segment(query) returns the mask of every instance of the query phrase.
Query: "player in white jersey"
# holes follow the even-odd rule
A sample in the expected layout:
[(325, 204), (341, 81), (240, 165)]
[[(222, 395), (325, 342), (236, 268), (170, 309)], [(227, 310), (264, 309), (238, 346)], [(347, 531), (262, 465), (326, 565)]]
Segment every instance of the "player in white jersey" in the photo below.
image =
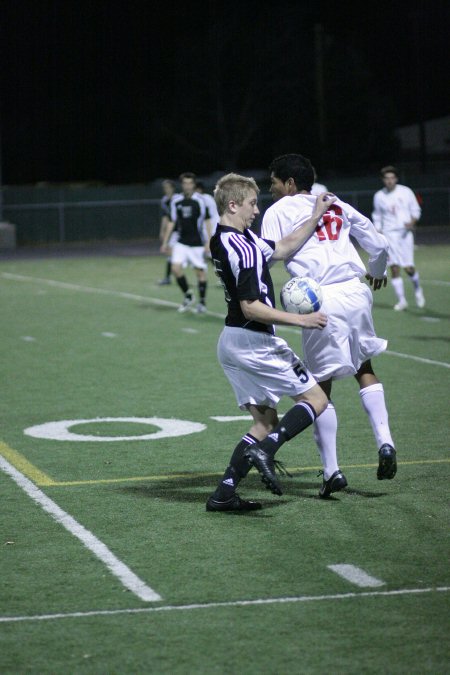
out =
[[(372, 316), (372, 295), (368, 286), (359, 279), (365, 275), (375, 291), (386, 285), (386, 267), (388, 244), (384, 236), (377, 232), (370, 220), (349, 205), (337, 199), (323, 216), (314, 234), (295, 255), (286, 261), (286, 267), (291, 276), (310, 276), (321, 285), (323, 293), (322, 309), (328, 315), (328, 324), (320, 333), (302, 330), (305, 363), (329, 398), (328, 407), (315, 422), (314, 435), (324, 467), (324, 482), (333, 492), (333, 481), (340, 478), (336, 446), (337, 424), (336, 412), (331, 399), (332, 380), (354, 375), (359, 384), (361, 402), (370, 420), (377, 444), (379, 459), (377, 476), (380, 480), (393, 478), (397, 469), (395, 449), (389, 427), (383, 387), (373, 371), (370, 359), (386, 349), (387, 341), (376, 336)], [(264, 214), (261, 231), (262, 238), (277, 241), (302, 227), (310, 217), (315, 198), (310, 193), (314, 177), (310, 161), (299, 154), (288, 154), (275, 159), (270, 166), (271, 176), (271, 192), (275, 202)], [(349, 236), (354, 237), (369, 254), (368, 273)]]
[(420, 308), (425, 307), (425, 299), (420, 283), (419, 276), (414, 264), (414, 238), (413, 231), (421, 215), (421, 208), (413, 192), (409, 187), (398, 184), (398, 173), (396, 168), (392, 166), (387, 166), (381, 169), (381, 176), (385, 187), (374, 194), (372, 219), (377, 230), (383, 233), (389, 242), (389, 254), (388, 265), (391, 271), (391, 280), (397, 299), (394, 310), (399, 311), (405, 310), (408, 306), (405, 296), (403, 280), (401, 276), (402, 267), (411, 280), (414, 288), (416, 304)]

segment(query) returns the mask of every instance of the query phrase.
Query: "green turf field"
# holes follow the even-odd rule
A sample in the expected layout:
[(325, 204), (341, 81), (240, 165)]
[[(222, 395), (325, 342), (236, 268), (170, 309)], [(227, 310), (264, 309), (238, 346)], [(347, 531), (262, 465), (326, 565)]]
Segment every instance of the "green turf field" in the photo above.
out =
[[(245, 515), (209, 514), (204, 506), (237, 441), (248, 428), (214, 353), (225, 310), (222, 292), (211, 271), (207, 315), (177, 314), (180, 289), (156, 285), (165, 268), (162, 257), (128, 256), (4, 261), (0, 263), (1, 354), (0, 445), (2, 506), (1, 547), (0, 673), (205, 673), (209, 674), (374, 673), (449, 673), (449, 633), (448, 504), (450, 428), (448, 419), (450, 286), (449, 246), (422, 246), (415, 253), (427, 301), (425, 310), (415, 309), (411, 285), (406, 286), (411, 309), (402, 313), (393, 312), (394, 296), (390, 287), (376, 293), (374, 314), (378, 334), (389, 339), (388, 351), (373, 362), (384, 384), (399, 461), (399, 472), (393, 481), (376, 481), (377, 449), (353, 380), (336, 382), (333, 396), (339, 418), (339, 457), (350, 487), (329, 500), (318, 500), (320, 463), (310, 429), (282, 448), (280, 456), (295, 477), (282, 479), (285, 491), (281, 499), (264, 490), (257, 474), (252, 471), (239, 492), (263, 501), (263, 511)], [(329, 566), (346, 564), (366, 572), (360, 585), (335, 573)], [(278, 329), (299, 352), (299, 337), (294, 330)], [(278, 288), (287, 277), (280, 263), (272, 272)], [(279, 409), (283, 413), (291, 403), (285, 399)]]

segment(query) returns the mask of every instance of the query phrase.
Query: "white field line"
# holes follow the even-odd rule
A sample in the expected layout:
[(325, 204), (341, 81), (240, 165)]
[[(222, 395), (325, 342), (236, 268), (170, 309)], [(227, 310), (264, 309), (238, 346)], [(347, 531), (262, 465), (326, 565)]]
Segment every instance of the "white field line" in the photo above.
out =
[(437, 365), (444, 368), (450, 368), (450, 364), (449, 363), (437, 361), (421, 357), (408, 355), (408, 354), (401, 353), (389, 350), (386, 350), (383, 354), (395, 356), (399, 358), (409, 359), (415, 361), (432, 365)]
[(161, 601), (161, 597), (141, 580), (122, 562), (93, 534), (79, 523), (69, 514), (64, 511), (53, 501), (49, 498), (33, 483), (0, 455), (0, 468), (15, 481), (18, 486), (37, 504), (43, 508), (53, 519), (80, 540), (82, 544), (98, 558), (120, 582), (124, 586), (140, 599), (147, 602)]
[(446, 281), (436, 280), (425, 280), (421, 279), (421, 284), (433, 285), (438, 286), (450, 286), (450, 282)]
[[(143, 301), (153, 305), (171, 307), (177, 308), (180, 304), (156, 298), (113, 290), (104, 289), (57, 281), (49, 279), (28, 276), (4, 272), (0, 275), (6, 279), (33, 283), (37, 282), (59, 288), (78, 291), (95, 294), (102, 294), (127, 299)], [(450, 368), (450, 363), (442, 362), (387, 350), (384, 354), (390, 355), (432, 365), (435, 365), (446, 368)], [(279, 326), (278, 329), (280, 330), (294, 333), (298, 335), (300, 331), (296, 328), (287, 326)], [(224, 320), (225, 315), (207, 310), (207, 315)], [(441, 282), (445, 284), (448, 282)]]
[(251, 420), (254, 418), (250, 415), (236, 415), (232, 416), (211, 416), (210, 419), (212, 419), (218, 422), (224, 422), (226, 423), (235, 421), (246, 420)]
[(385, 585), (385, 582), (369, 575), (362, 569), (351, 564), (333, 564), (326, 567), (337, 574), (342, 578), (359, 587), (379, 587)]
[(336, 594), (262, 599), (207, 603), (200, 603), (184, 605), (171, 605), (111, 610), (97, 610), (82, 612), (59, 613), (23, 616), (0, 616), (0, 623), (6, 623), (30, 621), (36, 621), (55, 620), (71, 618), (81, 618), (97, 616), (111, 616), (127, 614), (147, 614), (161, 612), (179, 611), (206, 610), (219, 608), (257, 606), (280, 604), (290, 604), (323, 601), (335, 601), (360, 598), (375, 597), (393, 597), (407, 595), (438, 593), (450, 591), (450, 586), (436, 587), (405, 589), (386, 591), (351, 592), (343, 594)]
[(39, 282), (54, 287), (70, 290), (81, 291), (87, 293), (100, 294), (134, 300), (145, 301), (151, 304), (162, 306), (174, 307), (178, 307), (180, 303), (176, 303), (168, 301), (130, 293), (85, 286), (43, 278), (7, 273), (2, 273), (1, 276), (6, 279), (27, 282)]

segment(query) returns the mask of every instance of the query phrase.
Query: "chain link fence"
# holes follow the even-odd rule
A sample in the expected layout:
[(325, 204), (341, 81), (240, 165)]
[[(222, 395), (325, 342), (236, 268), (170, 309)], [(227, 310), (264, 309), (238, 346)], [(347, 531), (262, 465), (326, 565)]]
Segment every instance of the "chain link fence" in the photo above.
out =
[[(17, 246), (28, 246), (36, 244), (65, 243), (89, 241), (108, 241), (142, 239), (154, 239), (158, 238), (161, 214), (159, 198), (144, 198), (145, 188), (115, 188), (91, 190), (91, 199), (83, 199), (89, 190), (79, 191), (67, 189), (41, 190), (35, 188), (24, 192), (5, 190), (3, 197), (3, 220), (15, 225)], [(433, 188), (414, 188), (422, 207), (421, 228), (429, 226), (448, 226), (450, 222), (450, 188), (441, 187)], [(374, 190), (355, 190), (351, 191), (336, 191), (339, 197), (367, 216), (371, 216)], [(261, 214), (271, 205), (272, 199), (270, 193), (261, 193), (259, 199)]]

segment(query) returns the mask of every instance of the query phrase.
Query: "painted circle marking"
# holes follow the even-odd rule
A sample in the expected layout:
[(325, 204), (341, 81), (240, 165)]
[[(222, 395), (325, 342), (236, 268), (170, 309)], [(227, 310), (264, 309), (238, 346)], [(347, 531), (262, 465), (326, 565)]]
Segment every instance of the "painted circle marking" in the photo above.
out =
[[(94, 442), (113, 442), (120, 441), (153, 440), (170, 437), (174, 437), (198, 433), (206, 429), (206, 425), (191, 421), (168, 418), (161, 418), (153, 417), (149, 418), (131, 417), (104, 417), (98, 418), (54, 421), (26, 428), (24, 434), (36, 438), (61, 441)], [(119, 422), (143, 424), (159, 427), (159, 431), (135, 436), (103, 436), (72, 433), (69, 429), (76, 425), (105, 422)]]

